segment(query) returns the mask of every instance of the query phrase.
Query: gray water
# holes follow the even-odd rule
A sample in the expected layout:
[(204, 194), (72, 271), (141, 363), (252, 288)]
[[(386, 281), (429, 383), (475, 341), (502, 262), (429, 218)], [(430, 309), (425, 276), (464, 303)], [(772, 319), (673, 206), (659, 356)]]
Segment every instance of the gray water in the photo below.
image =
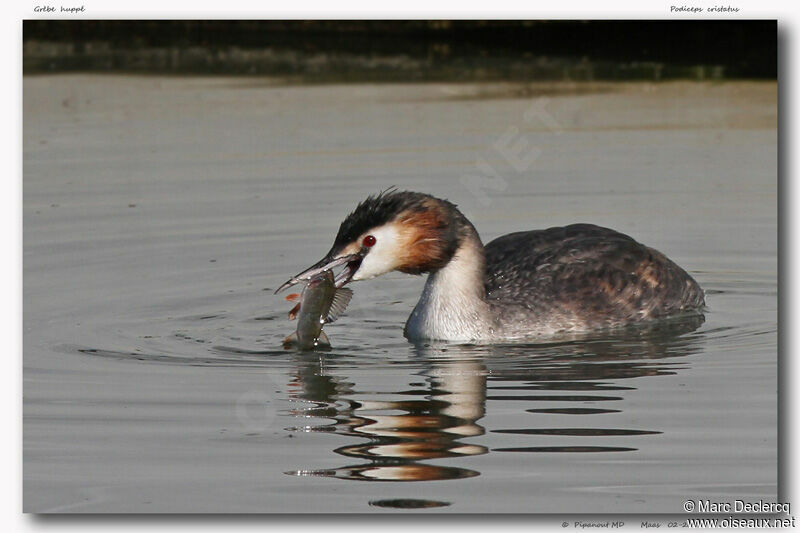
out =
[[(777, 494), (777, 104), (775, 83), (700, 83), (512, 86), (451, 84), (287, 86), (253, 79), (129, 77), (76, 75), (24, 77), (24, 509), (29, 512), (412, 512), (682, 513), (685, 499), (775, 501)], [(360, 199), (392, 185), (448, 198), (459, 204), (486, 241), (508, 232), (584, 221), (612, 227), (664, 252), (691, 273), (708, 292), (705, 319), (667, 321), (647, 330), (502, 346), (410, 345), (401, 330), (423, 286), (423, 278), (395, 274), (351, 285), (356, 294), (344, 318), (325, 328), (334, 347), (318, 354), (283, 350), (281, 342), (294, 328), (285, 315), (291, 306), (273, 288), (326, 253), (341, 220)]]

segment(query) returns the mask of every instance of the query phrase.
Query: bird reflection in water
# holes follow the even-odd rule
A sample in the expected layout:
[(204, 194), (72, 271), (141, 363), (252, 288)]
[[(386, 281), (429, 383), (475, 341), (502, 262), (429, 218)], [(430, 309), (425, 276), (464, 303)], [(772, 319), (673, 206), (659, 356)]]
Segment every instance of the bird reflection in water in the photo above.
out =
[[(458, 479), (480, 475), (477, 471), (455, 466), (434, 465), (424, 461), (483, 455), (490, 450), (473, 439), (486, 434), (479, 422), (485, 415), (487, 402), (522, 402), (531, 408), (521, 410), (541, 418), (516, 417), (522, 427), (491, 429), (492, 433), (520, 436), (520, 446), (492, 448), (492, 452), (556, 453), (627, 452), (638, 450), (633, 444), (642, 437), (662, 432), (651, 428), (585, 427), (581, 422), (569, 427), (527, 427), (537, 420), (548, 421), (547, 414), (572, 415), (584, 422), (586, 417), (621, 412), (625, 393), (635, 387), (617, 382), (639, 377), (672, 375), (686, 366), (682, 358), (698, 351), (703, 335), (694, 331), (703, 323), (703, 316), (695, 316), (594, 340), (571, 340), (558, 344), (489, 346), (417, 346), (414, 351), (424, 370), (409, 376), (405, 383), (424, 387), (391, 392), (399, 400), (380, 401), (352, 399), (367, 396), (345, 378), (327, 374), (319, 356), (297, 354), (297, 371), (289, 386), (289, 397), (306, 405), (291, 413), (302, 418), (329, 418), (331, 424), (290, 428), (294, 431), (329, 432), (368, 440), (336, 448), (333, 452), (363, 462), (334, 469), (293, 471), (286, 474), (372, 481), (422, 481)], [(574, 439), (574, 443), (556, 446), (540, 440), (556, 436)], [(601, 441), (608, 437), (626, 437), (625, 446), (610, 446)], [(539, 439), (536, 446), (527, 445), (531, 439)]]
[(478, 472), (463, 468), (426, 464), (419, 461), (485, 454), (488, 450), (483, 446), (462, 442), (462, 438), (483, 435), (485, 430), (476, 422), (484, 416), (486, 370), (482, 363), (461, 361), (452, 372), (441, 366), (435, 366), (423, 372), (427, 390), (400, 391), (396, 395), (409, 396), (419, 395), (424, 398), (392, 401), (357, 401), (346, 398), (353, 393), (352, 384), (343, 379), (324, 374), (320, 359), (302, 361), (295, 378), (290, 384), (290, 398), (313, 403), (312, 407), (292, 412), (297, 416), (331, 418), (332, 424), (292, 429), (300, 431), (328, 432), (369, 439), (366, 443), (343, 446), (334, 450), (337, 454), (369, 462), (330, 470), (305, 470), (286, 473), (297, 475), (334, 477), (348, 479), (378, 481), (421, 481), (455, 479), (477, 476)]

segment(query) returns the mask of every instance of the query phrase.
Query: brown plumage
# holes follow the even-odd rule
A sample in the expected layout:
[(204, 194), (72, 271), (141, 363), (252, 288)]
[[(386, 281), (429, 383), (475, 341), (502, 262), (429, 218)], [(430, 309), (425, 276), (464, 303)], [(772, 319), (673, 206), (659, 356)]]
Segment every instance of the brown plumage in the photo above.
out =
[(456, 250), (456, 243), (454, 238), (450, 236), (451, 230), (449, 222), (450, 218), (445, 207), (428, 200), (421, 204), (422, 208), (406, 210), (399, 215), (394, 223), (398, 229), (403, 247), (399, 252), (401, 265), (396, 270), (410, 274), (420, 274), (437, 270), (444, 267), (449, 261)]

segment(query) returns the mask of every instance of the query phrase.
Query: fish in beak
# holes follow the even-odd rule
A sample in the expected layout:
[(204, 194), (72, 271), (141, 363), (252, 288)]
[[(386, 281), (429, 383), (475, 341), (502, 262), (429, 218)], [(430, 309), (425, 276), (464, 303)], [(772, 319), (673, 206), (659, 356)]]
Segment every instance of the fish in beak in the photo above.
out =
[(296, 284), (313, 278), (321, 274), (326, 271), (345, 265), (344, 269), (334, 278), (334, 282), (336, 289), (340, 288), (350, 281), (360, 266), (364, 255), (360, 253), (346, 255), (339, 257), (333, 257), (334, 253), (329, 253), (326, 257), (304, 271), (292, 277), (275, 291), (276, 294), (285, 289)]

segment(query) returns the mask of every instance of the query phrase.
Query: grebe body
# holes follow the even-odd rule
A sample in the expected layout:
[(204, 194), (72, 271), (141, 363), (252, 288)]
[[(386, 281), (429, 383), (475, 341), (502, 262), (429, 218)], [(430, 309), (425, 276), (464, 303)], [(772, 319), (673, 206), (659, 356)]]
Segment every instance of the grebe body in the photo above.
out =
[(337, 286), (394, 271), (429, 275), (421, 296), (405, 326), (405, 336), (414, 342), (429, 339), (462, 342), (493, 342), (544, 337), (564, 333), (580, 333), (641, 323), (704, 308), (703, 290), (690, 275), (664, 255), (617, 231), (589, 224), (580, 224), (507, 234), (483, 245), (475, 228), (452, 203), (422, 193), (393, 191), (366, 198), (342, 223), (332, 248), (324, 259), (287, 282), (282, 288), (339, 265), (346, 265), (336, 279)]

